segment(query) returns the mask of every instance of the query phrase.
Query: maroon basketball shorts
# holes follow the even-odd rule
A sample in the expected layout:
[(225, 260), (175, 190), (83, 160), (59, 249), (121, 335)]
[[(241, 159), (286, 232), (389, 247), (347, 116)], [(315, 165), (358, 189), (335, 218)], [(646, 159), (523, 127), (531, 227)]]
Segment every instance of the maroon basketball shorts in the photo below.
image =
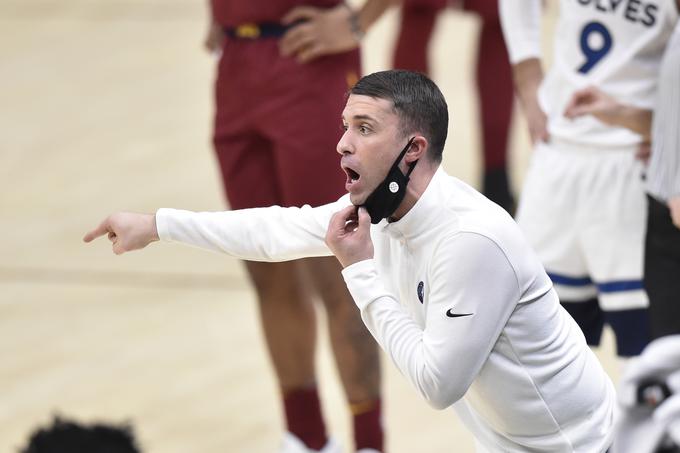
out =
[(219, 65), (215, 90), (216, 110), (214, 129), (214, 143), (228, 201), (232, 209), (279, 205), (284, 206), (319, 205), (334, 201), (344, 193), (345, 174), (340, 168), (336, 145), (342, 133), (341, 116), (347, 91), (356, 81), (360, 73), (360, 59), (358, 51), (323, 57), (306, 64), (299, 64), (292, 58), (280, 57), (277, 38), (250, 40), (227, 40)]

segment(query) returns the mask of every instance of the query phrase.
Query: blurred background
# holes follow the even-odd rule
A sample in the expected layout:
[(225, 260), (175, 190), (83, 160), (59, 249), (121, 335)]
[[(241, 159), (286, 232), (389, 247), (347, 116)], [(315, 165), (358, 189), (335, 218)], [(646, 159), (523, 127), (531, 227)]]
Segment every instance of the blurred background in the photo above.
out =
[[(80, 238), (107, 214), (119, 209), (153, 213), (159, 206), (199, 210), (222, 210), (225, 206), (210, 141), (215, 58), (203, 51), (202, 42), (209, 18), (206, 0), (0, 0), (0, 357), (0, 451), (15, 452), (36, 425), (46, 423), (55, 412), (85, 420), (131, 421), (145, 453), (273, 452), (281, 437), (281, 408), (260, 329), (254, 296), (241, 265), (234, 259), (175, 245), (153, 246), (143, 252), (114, 257), (105, 239), (86, 247)], [(448, 172), (478, 187), (480, 156), (474, 77), (476, 17), (450, 9), (439, 18), (431, 49), (433, 76), (448, 100), (451, 120), (444, 165)], [(420, 400), (391, 364), (385, 362), (384, 389), (387, 447), (391, 453), (473, 451), (471, 437), (459, 424), (452, 410), (436, 412)], [(320, 332), (319, 362), (323, 405), (331, 433), (349, 445), (349, 419), (324, 332)], [(391, 11), (367, 33), (363, 47), (364, 73), (389, 68), (398, 11)], [(515, 189), (519, 190), (529, 154), (528, 138), (521, 118), (513, 126), (511, 162)], [(598, 353), (612, 376), (617, 377), (609, 335)]]

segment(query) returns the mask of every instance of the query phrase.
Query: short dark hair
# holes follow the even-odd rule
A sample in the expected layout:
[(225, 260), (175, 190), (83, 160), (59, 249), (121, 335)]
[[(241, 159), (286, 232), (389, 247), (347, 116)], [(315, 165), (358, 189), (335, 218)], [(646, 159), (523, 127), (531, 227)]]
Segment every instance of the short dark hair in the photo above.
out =
[(435, 83), (423, 74), (402, 70), (389, 70), (372, 73), (363, 77), (350, 89), (349, 94), (369, 96), (375, 98), (388, 100), (392, 102), (396, 112), (400, 118), (404, 136), (416, 132), (420, 132), (428, 139), (430, 156), (434, 162), (441, 162), (442, 154), (448, 131), (448, 111), (446, 102), (443, 95)]
[(95, 423), (88, 426), (80, 424), (74, 421), (64, 419), (59, 416), (55, 416), (51, 425), (37, 429), (31, 434), (28, 445), (19, 452), (21, 453), (141, 453), (135, 442), (132, 426), (128, 424), (118, 426), (101, 423)]

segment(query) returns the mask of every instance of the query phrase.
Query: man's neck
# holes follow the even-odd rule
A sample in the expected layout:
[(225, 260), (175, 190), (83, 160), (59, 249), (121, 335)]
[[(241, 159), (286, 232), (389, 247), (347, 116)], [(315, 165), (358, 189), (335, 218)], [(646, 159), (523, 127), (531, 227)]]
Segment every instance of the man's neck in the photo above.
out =
[(403, 200), (388, 221), (392, 222), (397, 221), (409, 212), (421, 197), (429, 185), (440, 164), (438, 163), (433, 163), (426, 159), (422, 159), (416, 166), (410, 177), (410, 179), (406, 189), (406, 193)]

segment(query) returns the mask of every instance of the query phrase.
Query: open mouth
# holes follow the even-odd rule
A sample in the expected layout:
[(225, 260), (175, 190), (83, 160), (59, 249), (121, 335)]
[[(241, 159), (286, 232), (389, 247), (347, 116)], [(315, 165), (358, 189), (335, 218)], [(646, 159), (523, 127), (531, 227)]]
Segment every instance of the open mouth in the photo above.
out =
[(347, 177), (345, 185), (345, 188), (349, 193), (359, 181), (361, 176), (357, 171), (344, 164), (341, 166), (344, 172), (346, 173)]
[(345, 170), (349, 179), (349, 182), (352, 183), (357, 181), (361, 178), (360, 177), (359, 173), (348, 167), (346, 167)]

